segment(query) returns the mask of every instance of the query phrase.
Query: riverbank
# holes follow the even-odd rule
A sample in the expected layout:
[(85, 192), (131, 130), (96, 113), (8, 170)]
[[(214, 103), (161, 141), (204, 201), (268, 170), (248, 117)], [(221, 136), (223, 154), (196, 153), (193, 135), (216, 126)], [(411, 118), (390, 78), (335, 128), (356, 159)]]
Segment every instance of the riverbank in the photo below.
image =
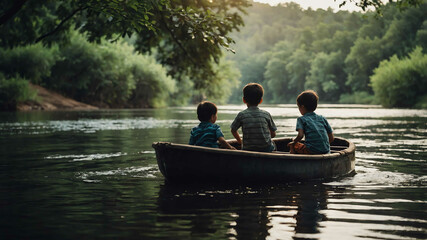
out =
[(43, 110), (93, 110), (98, 109), (98, 107), (83, 103), (63, 96), (55, 92), (46, 89), (38, 85), (30, 84), (31, 89), (37, 92), (37, 96), (35, 101), (28, 101), (21, 103), (17, 104), (17, 110), (20, 111)]

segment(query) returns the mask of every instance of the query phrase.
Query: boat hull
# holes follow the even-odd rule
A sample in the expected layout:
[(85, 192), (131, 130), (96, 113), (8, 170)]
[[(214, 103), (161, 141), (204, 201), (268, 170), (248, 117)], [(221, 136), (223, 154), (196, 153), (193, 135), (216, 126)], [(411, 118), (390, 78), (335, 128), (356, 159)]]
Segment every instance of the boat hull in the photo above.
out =
[[(163, 142), (153, 143), (159, 168), (162, 174), (170, 181), (233, 181), (237, 180), (246, 181), (296, 181), (308, 179), (325, 179), (334, 178), (346, 175), (354, 171), (355, 165), (355, 148), (354, 144), (344, 139), (337, 138), (334, 142), (339, 150), (336, 150), (329, 154), (313, 155), (291, 154), (284, 152), (267, 153), (246, 151), (210, 148)], [(290, 139), (281, 138), (283, 139), (274, 139), (279, 149), (286, 150), (286, 146)], [(232, 140), (230, 143), (235, 144)]]

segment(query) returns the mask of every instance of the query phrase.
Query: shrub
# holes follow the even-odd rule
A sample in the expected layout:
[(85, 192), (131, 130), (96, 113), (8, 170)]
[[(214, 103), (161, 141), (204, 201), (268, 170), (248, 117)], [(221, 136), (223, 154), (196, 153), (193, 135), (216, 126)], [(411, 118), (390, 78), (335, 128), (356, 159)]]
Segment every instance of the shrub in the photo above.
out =
[(352, 94), (343, 94), (340, 96), (339, 103), (344, 104), (374, 104), (376, 103), (375, 96), (367, 92), (363, 91), (359, 92), (356, 92)]
[(175, 92), (175, 82), (171, 77), (167, 75), (166, 69), (155, 61), (153, 57), (142, 55), (134, 54), (128, 56), (128, 66), (133, 77), (134, 85), (132, 88), (129, 103), (133, 107), (162, 107), (171, 102), (170, 99), (171, 94)]
[(168, 100), (170, 93), (174, 91), (175, 83), (171, 78), (167, 76), (166, 69), (155, 61), (154, 57), (137, 54), (133, 47), (124, 42), (111, 43), (103, 40), (100, 44), (90, 43), (86, 40), (85, 36), (74, 33), (71, 39), (70, 45), (60, 48), (60, 57), (52, 69), (52, 77), (46, 80), (47, 85), (74, 99), (103, 107), (153, 107), (164, 106)]
[(27, 79), (33, 83), (37, 84), (41, 83), (42, 79), (51, 75), (51, 68), (55, 62), (58, 55), (57, 48), (46, 48), (39, 44), (22, 47), (18, 47), (11, 49), (0, 49), (0, 71), (8, 78), (17, 76), (18, 75), (23, 78)]
[(18, 103), (23, 102), (29, 100), (34, 100), (36, 96), (36, 92), (30, 89), (28, 81), (20, 77), (9, 78), (5, 78), (4, 74), (0, 74), (0, 109), (5, 110), (15, 110)]
[(427, 94), (420, 96), (417, 98), (417, 102), (414, 107), (417, 108), (427, 109)]
[(371, 78), (371, 83), (377, 100), (385, 107), (406, 107), (425, 106), (422, 101), (425, 101), (427, 93), (427, 55), (423, 54), (421, 47), (417, 47), (407, 57), (400, 59), (395, 55), (388, 60), (385, 60), (380, 63), (379, 67), (374, 70), (374, 74)]
[(228, 61), (224, 59), (220, 59), (222, 60), (216, 65), (212, 68), (217, 72), (216, 74), (217, 78), (210, 82), (206, 89), (199, 91), (204, 95), (210, 100), (218, 104), (225, 104), (232, 94), (234, 89), (238, 88), (241, 75), (240, 71), (235, 67), (232, 61)]

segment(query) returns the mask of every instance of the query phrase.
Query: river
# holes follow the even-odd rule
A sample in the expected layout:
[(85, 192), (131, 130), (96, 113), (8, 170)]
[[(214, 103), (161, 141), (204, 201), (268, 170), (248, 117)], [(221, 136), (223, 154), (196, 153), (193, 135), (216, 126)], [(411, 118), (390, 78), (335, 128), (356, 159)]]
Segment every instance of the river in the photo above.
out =
[[(157, 168), (155, 154), (150, 144), (157, 141), (188, 143), (190, 129), (198, 123), (194, 106), (162, 109), (32, 112), (0, 112), (0, 239), (263, 239), (427, 239), (427, 110), (386, 109), (375, 106), (357, 105), (320, 105), (316, 112), (326, 117), (333, 128), (335, 136), (347, 138), (356, 144), (356, 174), (338, 179), (321, 181), (233, 184), (203, 184), (196, 181), (188, 185), (167, 183)], [(262, 105), (261, 108), (271, 113), (278, 128), (277, 137), (296, 137), (295, 125), (299, 112), (295, 105)], [(219, 106), (218, 121), (226, 137), (232, 138), (229, 127), (236, 114), (244, 109), (243, 105)]]

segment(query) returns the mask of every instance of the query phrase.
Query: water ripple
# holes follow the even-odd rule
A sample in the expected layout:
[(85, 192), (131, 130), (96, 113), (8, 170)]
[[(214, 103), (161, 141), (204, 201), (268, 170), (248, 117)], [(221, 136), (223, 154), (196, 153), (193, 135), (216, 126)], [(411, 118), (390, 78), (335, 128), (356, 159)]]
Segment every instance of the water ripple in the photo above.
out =
[(103, 130), (127, 130), (142, 129), (165, 128), (176, 128), (183, 124), (194, 124), (198, 121), (190, 120), (178, 120), (174, 119), (166, 120), (161, 120), (153, 118), (135, 118), (131, 119), (80, 119), (76, 121), (62, 120), (48, 121), (14, 122), (10, 123), (8, 122), (0, 123), (0, 135), (34, 134), (43, 134), (55, 132), (76, 131), (86, 133), (94, 133)]
[(78, 155), (71, 154), (73, 155), (55, 155), (44, 157), (47, 159), (72, 159), (70, 160), (74, 162), (83, 161), (88, 161), (100, 159), (110, 158), (115, 157), (125, 156), (128, 154), (119, 152), (117, 153), (103, 154), (92, 154), (86, 155), (82, 154)]
[(128, 176), (142, 178), (154, 178), (156, 177), (156, 173), (158, 173), (158, 169), (157, 166), (152, 165), (154, 166), (137, 167), (133, 167), (121, 168), (113, 170), (97, 171), (84, 172), (80, 172), (76, 173), (77, 177), (77, 178), (81, 179), (86, 182), (102, 182), (102, 179), (109, 178), (113, 178), (121, 176)]

